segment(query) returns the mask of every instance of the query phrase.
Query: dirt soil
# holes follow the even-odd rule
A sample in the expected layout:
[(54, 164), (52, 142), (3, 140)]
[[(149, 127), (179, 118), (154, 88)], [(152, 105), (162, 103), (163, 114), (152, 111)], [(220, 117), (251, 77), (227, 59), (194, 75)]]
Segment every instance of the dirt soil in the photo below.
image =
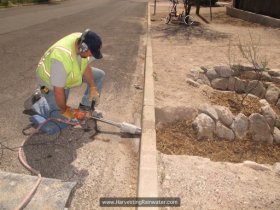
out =
[[(159, 155), (159, 176), (163, 177), (159, 184), (161, 196), (181, 196), (182, 206), (178, 209), (278, 209), (280, 202), (277, 198), (280, 194), (279, 189), (280, 177), (273, 172), (255, 171), (240, 164), (235, 163), (250, 160), (260, 163), (273, 164), (279, 160), (280, 147), (276, 146), (261, 145), (253, 144), (246, 139), (242, 141), (233, 143), (220, 140), (214, 142), (195, 142), (189, 123), (179, 121), (164, 126), (158, 133), (157, 146), (160, 152), (166, 153)], [(213, 20), (210, 22), (209, 8), (200, 8), (201, 17), (192, 14), (197, 22), (194, 26), (188, 27), (178, 23), (164, 24), (164, 18), (168, 13), (169, 1), (163, 0), (158, 2), (156, 15), (151, 15), (152, 23), (152, 36), (155, 89), (155, 100), (157, 108), (185, 106), (196, 107), (203, 103), (218, 104), (229, 107), (235, 115), (240, 111), (247, 115), (260, 110), (260, 105), (252, 96), (245, 100), (245, 109), (240, 109), (236, 102), (240, 101), (240, 96), (236, 96), (225, 94), (220, 91), (215, 91), (203, 86), (196, 88), (187, 84), (186, 79), (191, 75), (191, 70), (201, 66), (211, 67), (233, 63), (246, 63), (240, 55), (237, 48), (239, 38), (245, 42), (250, 40), (250, 32), (254, 39), (260, 39), (260, 53), (268, 59), (268, 68), (280, 68), (280, 41), (280, 30), (251, 23), (227, 16), (225, 12), (225, 7), (213, 7)], [(232, 176), (242, 178), (241, 182), (232, 180)], [(231, 42), (232, 49), (229, 55), (229, 42)], [(201, 158), (196, 156), (208, 157), (212, 160)], [(257, 178), (257, 183), (250, 183)], [(153, 5), (150, 10), (153, 14)], [(207, 184), (200, 186), (202, 182)], [(203, 181), (199, 178), (203, 176)]]

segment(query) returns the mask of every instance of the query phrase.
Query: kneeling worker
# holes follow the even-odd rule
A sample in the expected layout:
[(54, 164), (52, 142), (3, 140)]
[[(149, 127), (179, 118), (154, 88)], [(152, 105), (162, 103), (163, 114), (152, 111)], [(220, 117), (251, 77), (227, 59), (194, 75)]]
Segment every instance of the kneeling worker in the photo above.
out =
[[(45, 98), (46, 106), (39, 105), (35, 110), (39, 114), (45, 118), (52, 118), (83, 119), (85, 116), (85, 111), (90, 111), (92, 100), (98, 102), (102, 87), (103, 79), (105, 74), (102, 70), (92, 67), (92, 61), (95, 59), (101, 59), (102, 55), (100, 51), (102, 44), (101, 38), (95, 33), (88, 29), (83, 33), (73, 33), (59, 40), (47, 50), (39, 62), (36, 72), (37, 79), (43, 96)], [(67, 106), (67, 99), (69, 94), (69, 90), (74, 87), (80, 86), (84, 81), (88, 84), (78, 110)]]

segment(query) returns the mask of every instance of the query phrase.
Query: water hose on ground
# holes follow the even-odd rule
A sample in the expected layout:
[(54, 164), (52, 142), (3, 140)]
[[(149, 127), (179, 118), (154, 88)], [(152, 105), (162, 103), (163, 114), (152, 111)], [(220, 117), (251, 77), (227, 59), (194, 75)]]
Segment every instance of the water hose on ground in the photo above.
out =
[(42, 180), (42, 178), (40, 172), (32, 168), (26, 161), (24, 157), (24, 153), (23, 148), (26, 141), (31, 138), (34, 134), (39, 132), (40, 128), (46, 124), (47, 123), (51, 121), (59, 122), (64, 123), (75, 126), (80, 124), (79, 122), (75, 122), (75, 123), (68, 121), (70, 120), (65, 120), (57, 118), (49, 118), (38, 126), (35, 131), (30, 134), (30, 136), (21, 143), (18, 153), (18, 157), (20, 161), (21, 164), (32, 173), (37, 175), (38, 177), (38, 178), (32, 189), (25, 197), (21, 202), (21, 203), (16, 206), (14, 210), (20, 210), (24, 209), (33, 197), (35, 194)]

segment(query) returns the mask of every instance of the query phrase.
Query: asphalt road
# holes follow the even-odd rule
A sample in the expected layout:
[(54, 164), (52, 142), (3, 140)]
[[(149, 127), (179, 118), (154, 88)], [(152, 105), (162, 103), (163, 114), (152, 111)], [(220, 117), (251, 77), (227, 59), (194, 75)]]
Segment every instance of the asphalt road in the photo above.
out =
[[(0, 10), (0, 137), (0, 142), (9, 147), (17, 147), (26, 137), (20, 132), (29, 123), (27, 115), (23, 114), (23, 102), (33, 91), (36, 87), (35, 68), (41, 56), (48, 47), (60, 38), (70, 33), (90, 28), (99, 34), (102, 38), (104, 59), (97, 61), (95, 66), (101, 68), (106, 72), (106, 76), (99, 109), (103, 111), (106, 117), (118, 121), (128, 121), (139, 125), (142, 105), (143, 67), (145, 53), (144, 49), (146, 29), (146, 9), (147, 5), (145, 0), (69, 0), (57, 5), (41, 5), (27, 6)], [(41, 142), (39, 146), (29, 146), (25, 151), (29, 163), (41, 172), (43, 176), (78, 182), (77, 186), (69, 203), (70, 209), (97, 209), (99, 204), (99, 198), (106, 196), (136, 196), (138, 157), (138, 148), (139, 138), (129, 136), (119, 135), (118, 130), (104, 125), (98, 125), (103, 132), (93, 138), (81, 131), (67, 130), (58, 137), (50, 137), (42, 135), (36, 136), (34, 143)], [(0, 150), (0, 170), (18, 173), (29, 173), (19, 164), (16, 151)], [(77, 89), (71, 93), (69, 103), (73, 106), (78, 106), (81, 90)], [(135, 83), (139, 88), (135, 88)]]

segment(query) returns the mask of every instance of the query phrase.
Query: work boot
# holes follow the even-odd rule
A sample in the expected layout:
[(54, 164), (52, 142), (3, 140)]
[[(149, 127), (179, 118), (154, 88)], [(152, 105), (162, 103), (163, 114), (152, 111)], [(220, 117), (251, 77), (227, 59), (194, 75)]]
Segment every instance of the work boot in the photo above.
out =
[(91, 111), (91, 107), (89, 106), (84, 105), (80, 103), (79, 105), (79, 109), (83, 111), (90, 112)]

